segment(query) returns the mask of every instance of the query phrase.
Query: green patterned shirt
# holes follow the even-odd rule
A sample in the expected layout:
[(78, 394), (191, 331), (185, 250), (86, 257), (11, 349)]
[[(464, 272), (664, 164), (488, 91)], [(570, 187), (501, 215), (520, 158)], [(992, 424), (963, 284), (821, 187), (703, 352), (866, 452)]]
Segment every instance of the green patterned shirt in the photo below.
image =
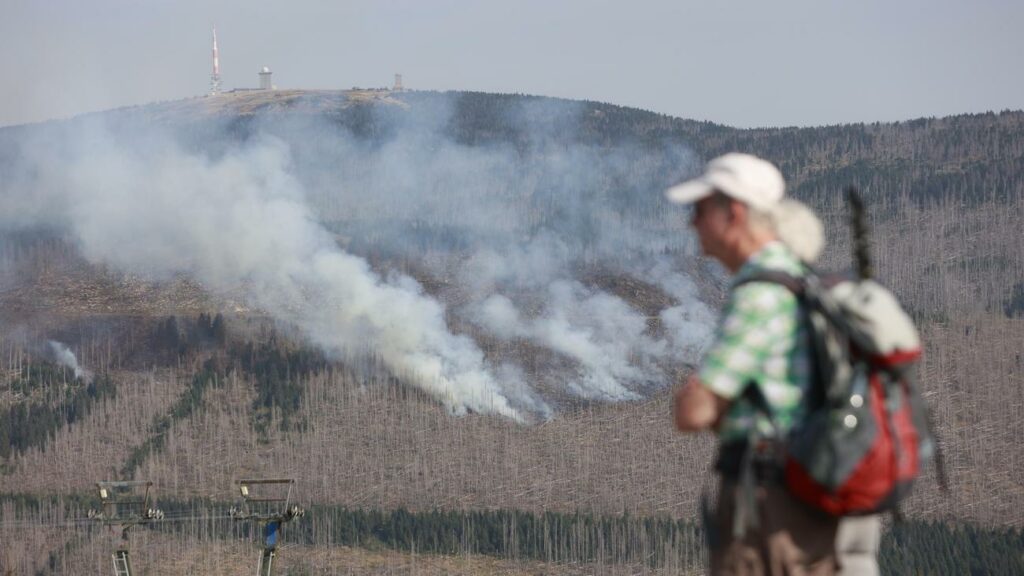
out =
[(722, 442), (745, 439), (751, 426), (754, 422), (762, 433), (770, 434), (772, 429), (766, 417), (756, 412), (746, 399), (737, 399), (751, 382), (756, 384), (771, 407), (781, 431), (786, 432), (802, 415), (802, 397), (811, 379), (811, 350), (808, 336), (796, 298), (785, 286), (767, 282), (752, 282), (736, 286), (745, 278), (764, 269), (781, 271), (797, 276), (804, 276), (806, 268), (781, 242), (771, 242), (751, 257), (737, 272), (719, 322), (714, 341), (706, 355), (699, 372), (699, 379), (710, 391), (732, 403), (723, 416), (718, 432)]

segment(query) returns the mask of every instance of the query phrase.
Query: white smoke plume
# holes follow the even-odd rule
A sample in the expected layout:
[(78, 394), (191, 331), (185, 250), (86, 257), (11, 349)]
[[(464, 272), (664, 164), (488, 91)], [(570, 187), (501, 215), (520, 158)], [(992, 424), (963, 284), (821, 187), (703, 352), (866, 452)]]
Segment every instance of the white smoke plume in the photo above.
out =
[(217, 290), (243, 285), (252, 304), (300, 328), (331, 353), (371, 347), (395, 372), (412, 375), (418, 384), (458, 412), (469, 409), (519, 418), (482, 362), (482, 353), (469, 338), (448, 332), (441, 305), (425, 295), (415, 281), (402, 275), (383, 280), (361, 259), (343, 252), (310, 212), (303, 199), (301, 186), (289, 173), (287, 147), (269, 137), (213, 162), (182, 153), (168, 143), (153, 163), (116, 154), (100, 158), (93, 155), (83, 164), (71, 167), (68, 185), (90, 201), (76, 203), (71, 216), (86, 256), (125, 268), (165, 275), (185, 272)]
[[(458, 414), (467, 410), (499, 414), (523, 421), (525, 413), (545, 417), (552, 411), (514, 364), (489, 362), (471, 337), (450, 331), (446, 315), (459, 316), (498, 339), (524, 339), (572, 360), (579, 370), (566, 384), (568, 393), (587, 399), (617, 400), (638, 398), (642, 387), (665, 385), (664, 362), (692, 359), (708, 336), (712, 319), (685, 276), (659, 272), (646, 280), (672, 293), (679, 305), (661, 312), (664, 335), (651, 335), (647, 315), (621, 299), (574, 279), (574, 267), (581, 261), (612, 261), (616, 270), (640, 269), (633, 256), (670, 270), (660, 253), (689, 246), (689, 236), (667, 220), (652, 215), (646, 227), (627, 221), (612, 203), (631, 196), (591, 197), (592, 190), (614, 190), (640, 176), (649, 151), (629, 144), (613, 151), (583, 144), (551, 146), (546, 138), (579, 120), (539, 102), (509, 112), (529, 137), (524, 145), (460, 143), (445, 131), (453, 120), (449, 105), (403, 118), (396, 137), (370, 143), (345, 129), (323, 126), (322, 120), (257, 120), (242, 137), (208, 129), (208, 143), (163, 129), (113, 126), (81, 119), (72, 126), (19, 134), (14, 170), (0, 176), (0, 195), (18, 211), (0, 213), (0, 230), (37, 225), (68, 231), (90, 261), (158, 278), (188, 275), (214, 291), (243, 291), (250, 304), (297, 328), (330, 354), (373, 351), (397, 374), (406, 376)], [(453, 259), (460, 263), (453, 279), (468, 297), (449, 311), (409, 275), (376, 272), (366, 261), (338, 244), (404, 253), (419, 245), (420, 264), (447, 276)], [(694, 168), (687, 151), (672, 149), (668, 156), (679, 159), (678, 171)], [(647, 192), (661, 196), (661, 182), (649, 185)], [(541, 302), (524, 309), (524, 294)], [(524, 150), (530, 151), (533, 165), (524, 164)], [(447, 251), (445, 256), (430, 258), (436, 248)]]
[(579, 363), (582, 372), (579, 378), (568, 381), (570, 390), (581, 397), (608, 400), (622, 400), (639, 398), (627, 385), (644, 380), (643, 367), (638, 366), (634, 354), (651, 354), (653, 347), (657, 347), (656, 355), (663, 351), (665, 343), (652, 341), (644, 335), (646, 321), (620, 299), (605, 293), (590, 291), (577, 282), (559, 281), (550, 286), (548, 301), (538, 318), (523, 318), (509, 299), (501, 295), (493, 295), (481, 304), (477, 316), (479, 323), (500, 337), (532, 340)]
[(91, 378), (91, 373), (87, 370), (80, 366), (74, 353), (65, 345), (57, 341), (51, 340), (47, 340), (47, 351), (52, 357), (53, 361), (59, 365), (67, 367), (73, 371), (75, 378)]
[[(571, 393), (586, 399), (627, 400), (639, 398), (634, 387), (653, 384), (658, 378), (654, 365), (676, 351), (670, 340), (649, 336), (646, 316), (619, 297), (591, 288), (569, 277), (571, 259), (566, 246), (547, 236), (520, 248), (508, 250), (502, 255), (489, 251), (477, 252), (464, 269), (464, 284), (473, 286), (482, 299), (470, 305), (466, 313), (475, 324), (501, 339), (522, 339), (535, 342), (576, 362), (580, 373), (565, 383)], [(541, 294), (539, 309), (526, 316), (509, 297), (494, 291), (507, 286), (511, 292), (533, 289)]]
[(645, 276), (675, 298), (680, 304), (661, 310), (659, 317), (677, 354), (681, 357), (691, 360), (701, 356), (712, 339), (716, 314), (700, 300), (698, 288), (691, 278), (673, 269), (663, 261), (655, 263), (647, 272)]

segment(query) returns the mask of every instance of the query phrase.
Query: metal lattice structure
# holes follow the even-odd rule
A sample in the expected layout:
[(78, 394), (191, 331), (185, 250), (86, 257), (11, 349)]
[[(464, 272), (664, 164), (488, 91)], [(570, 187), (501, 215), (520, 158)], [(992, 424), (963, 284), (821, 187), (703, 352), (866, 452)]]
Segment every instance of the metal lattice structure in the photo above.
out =
[(263, 540), (263, 546), (257, 570), (257, 576), (271, 576), (273, 564), (277, 554), (278, 539), (283, 525), (304, 515), (304, 510), (291, 502), (292, 490), (295, 484), (295, 479), (245, 479), (237, 482), (241, 499), (240, 505), (231, 509), (230, 514), (234, 520), (255, 522), (259, 524)]
[(126, 549), (117, 549), (112, 555), (115, 576), (131, 576), (131, 570), (128, 552)]
[(132, 576), (128, 542), (128, 532), (131, 527), (162, 519), (164, 516), (163, 512), (155, 507), (152, 491), (153, 483), (149, 481), (101, 481), (96, 484), (101, 503), (101, 511), (92, 510), (89, 514), (90, 518), (115, 530), (121, 528), (121, 542), (112, 554), (112, 559), (115, 576)]

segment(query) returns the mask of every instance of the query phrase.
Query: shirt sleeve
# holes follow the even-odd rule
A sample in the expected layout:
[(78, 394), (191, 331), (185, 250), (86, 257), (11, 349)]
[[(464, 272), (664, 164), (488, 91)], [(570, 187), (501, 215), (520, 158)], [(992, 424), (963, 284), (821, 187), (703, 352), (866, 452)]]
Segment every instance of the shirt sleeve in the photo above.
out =
[(727, 400), (733, 400), (741, 394), (750, 381), (758, 382), (763, 378), (765, 361), (778, 350), (779, 345), (790, 339), (796, 327), (796, 298), (788, 289), (777, 284), (762, 282), (749, 282), (733, 290), (724, 308), (716, 333), (716, 337), (705, 357), (699, 372), (699, 377), (704, 386), (717, 395)]

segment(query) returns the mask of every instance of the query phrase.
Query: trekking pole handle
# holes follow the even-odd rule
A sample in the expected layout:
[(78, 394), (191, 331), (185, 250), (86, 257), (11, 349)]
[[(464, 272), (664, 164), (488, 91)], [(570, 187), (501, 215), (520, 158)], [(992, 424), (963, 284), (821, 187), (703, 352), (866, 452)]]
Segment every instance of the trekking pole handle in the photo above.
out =
[(874, 273), (870, 255), (870, 244), (866, 213), (862, 199), (856, 187), (851, 186), (845, 191), (851, 212), (851, 225), (853, 236), (853, 254), (855, 269), (859, 280), (871, 279)]

